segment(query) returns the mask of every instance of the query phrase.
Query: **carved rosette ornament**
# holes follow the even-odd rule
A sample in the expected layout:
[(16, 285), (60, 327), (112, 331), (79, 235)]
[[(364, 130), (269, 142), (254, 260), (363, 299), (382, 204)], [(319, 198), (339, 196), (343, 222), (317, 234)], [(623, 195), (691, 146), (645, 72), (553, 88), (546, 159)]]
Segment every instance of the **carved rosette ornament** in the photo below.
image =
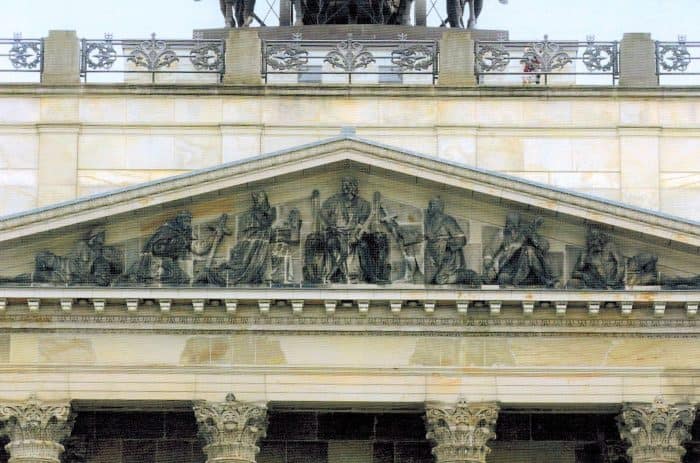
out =
[(625, 404), (622, 412), (618, 419), (618, 426), (622, 438), (632, 444), (627, 452), (633, 463), (680, 463), (686, 451), (683, 445), (690, 437), (689, 431), (695, 419), (695, 407), (691, 405), (670, 405), (658, 397), (652, 404)]
[(194, 412), (199, 428), (199, 435), (204, 438), (207, 444), (203, 449), (208, 458), (206, 463), (254, 463), (256, 456), (260, 449), (256, 444), (259, 439), (266, 436), (267, 420), (267, 410), (265, 406), (237, 401), (233, 394), (229, 394), (224, 402), (198, 402), (194, 404)]
[(60, 463), (59, 457), (65, 448), (59, 443), (70, 435), (74, 421), (69, 402), (51, 403), (45, 403), (39, 400), (34, 395), (22, 403), (0, 405), (0, 422), (4, 422), (4, 427), (1, 432), (10, 438), (10, 442), (5, 448), (10, 455), (10, 463)]
[(495, 427), (500, 407), (495, 403), (471, 403), (464, 401), (460, 401), (454, 406), (427, 405), (426, 414), (427, 438), (435, 444), (432, 451), (437, 463), (485, 463), (487, 455), (492, 451), (486, 444), (490, 440), (496, 438)]

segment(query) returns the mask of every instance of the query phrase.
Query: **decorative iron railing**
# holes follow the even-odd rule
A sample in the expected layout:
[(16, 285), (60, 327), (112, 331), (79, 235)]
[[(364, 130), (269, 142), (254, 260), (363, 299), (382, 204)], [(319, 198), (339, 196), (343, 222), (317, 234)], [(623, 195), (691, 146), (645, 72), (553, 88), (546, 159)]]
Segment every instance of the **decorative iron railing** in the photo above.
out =
[[(202, 39), (184, 40), (165, 40), (157, 39), (154, 33), (151, 38), (146, 40), (115, 40), (109, 34), (102, 40), (82, 39), (81, 44), (81, 74), (84, 80), (88, 81), (91, 75), (110, 73), (120, 73), (125, 76), (123, 80), (129, 82), (139, 82), (145, 78), (152, 83), (169, 83), (174, 81), (172, 77), (167, 79), (165, 75), (210, 74), (216, 76), (214, 81), (219, 83), (225, 71), (225, 40), (206, 40)], [(201, 77), (196, 80), (201, 83)]]
[(547, 35), (540, 41), (475, 41), (475, 73), (480, 84), (500, 84), (535, 85), (615, 84), (619, 76), (619, 44), (615, 41), (596, 41), (591, 36), (585, 42), (575, 41), (550, 41)]
[[(687, 42), (684, 36), (680, 36), (678, 40), (674, 42), (668, 41), (656, 41), (656, 70), (660, 80), (664, 80), (664, 84), (672, 83), (681, 84), (691, 83), (690, 80), (681, 76), (696, 76), (700, 75), (700, 42)], [(672, 79), (663, 79), (663, 76), (675, 76), (678, 78)], [(697, 79), (692, 79), (695, 84), (697, 84)]]
[(262, 46), (262, 74), (266, 83), (360, 83), (364, 84), (381, 83), (421, 84), (431, 85), (436, 82), (438, 75), (438, 61), (439, 49), (437, 41), (429, 40), (410, 40), (402, 35), (396, 40), (358, 40), (349, 35), (345, 40), (303, 40), (299, 35), (290, 40), (264, 40)]
[(5, 73), (40, 73), (43, 69), (43, 39), (25, 39), (19, 34), (15, 34), (14, 38), (10, 39), (0, 39), (0, 72)]

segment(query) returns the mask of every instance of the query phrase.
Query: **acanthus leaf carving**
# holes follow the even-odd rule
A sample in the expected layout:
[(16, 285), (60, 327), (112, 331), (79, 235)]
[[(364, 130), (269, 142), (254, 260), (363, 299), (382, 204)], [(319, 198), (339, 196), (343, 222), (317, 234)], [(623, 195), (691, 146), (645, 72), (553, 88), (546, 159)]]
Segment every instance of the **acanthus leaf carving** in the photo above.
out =
[(0, 405), (0, 422), (4, 422), (5, 425), (1, 432), (11, 438), (5, 449), (10, 453), (12, 461), (19, 463), (23, 462), (36, 461), (59, 463), (59, 456), (65, 450), (60, 442), (70, 435), (74, 421), (74, 415), (68, 402), (52, 403), (43, 403), (36, 396), (32, 396), (24, 402)]
[(622, 412), (618, 419), (618, 425), (622, 439), (632, 444), (627, 453), (635, 463), (680, 462), (686, 451), (683, 445), (690, 437), (690, 430), (695, 419), (695, 407), (687, 404), (671, 405), (667, 403), (661, 398), (657, 398), (652, 404), (625, 404)]
[(429, 405), (426, 411), (427, 438), (434, 443), (433, 454), (436, 458), (437, 463), (485, 463), (487, 455), (492, 451), (487, 445), (488, 441), (496, 437), (495, 427), (500, 407), (495, 403), (470, 403), (462, 400), (453, 406)]
[(208, 461), (239, 463), (244, 462), (255, 463), (255, 456), (259, 453), (258, 440), (266, 436), (267, 422), (267, 410), (265, 406), (238, 401), (233, 394), (229, 394), (224, 402), (209, 402), (201, 401), (194, 404), (194, 412), (199, 428), (199, 434), (207, 443), (203, 450), (208, 455)]

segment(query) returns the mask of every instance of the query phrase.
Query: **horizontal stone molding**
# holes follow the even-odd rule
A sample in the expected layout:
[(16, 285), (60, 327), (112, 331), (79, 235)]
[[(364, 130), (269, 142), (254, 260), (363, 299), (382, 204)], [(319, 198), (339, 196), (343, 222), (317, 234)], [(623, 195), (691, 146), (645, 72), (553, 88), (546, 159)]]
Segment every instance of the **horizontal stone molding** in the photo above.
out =
[[(59, 395), (82, 401), (127, 400), (188, 402), (199, 400), (216, 401), (233, 388), (240, 400), (251, 402), (275, 401), (296, 402), (347, 402), (413, 404), (418, 408), (425, 402), (455, 402), (462, 396), (474, 401), (498, 401), (504, 406), (530, 404), (562, 410), (573, 404), (593, 410), (615, 413), (623, 402), (650, 402), (660, 393), (670, 401), (697, 403), (700, 399), (694, 384), (700, 377), (698, 370), (669, 370), (662, 368), (523, 368), (505, 367), (479, 368), (469, 367), (467, 376), (464, 367), (444, 367), (368, 368), (291, 366), (261, 367), (226, 365), (203, 367), (166, 367), (144, 366), (101, 367), (56, 365), (1, 368), (0, 386), (6, 391), (1, 396), (6, 400), (27, 396), (27, 389), (33, 389), (42, 384), (43, 393)], [(28, 373), (32, 375), (32, 381), (27, 380)]]
[[(505, 86), (474, 87), (390, 86), (358, 86), (325, 84), (321, 86), (278, 85), (244, 85), (228, 86), (201, 84), (195, 85), (180, 84), (147, 86), (149, 95), (259, 96), (316, 96), (360, 97), (369, 96), (379, 98), (414, 97), (531, 97), (536, 98), (607, 97), (611, 98), (624, 97), (645, 99), (652, 98), (700, 97), (700, 86), (669, 86), (652, 88), (616, 87), (597, 86), (593, 87), (565, 87), (529, 86), (525, 87)], [(126, 84), (83, 84), (79, 86), (68, 86), (13, 83), (9, 85), (0, 85), (0, 95), (19, 96), (99, 96), (132, 95), (143, 96), (145, 87)]]
[[(504, 308), (518, 306), (523, 315), (530, 316), (542, 311), (556, 310), (558, 315), (564, 316), (576, 308), (585, 308), (592, 317), (598, 316), (601, 310), (614, 310), (624, 318), (647, 309), (657, 318), (664, 318), (671, 309), (682, 309), (690, 318), (696, 315), (700, 291), (679, 291), (655, 289), (603, 290), (561, 290), (526, 288), (483, 288), (427, 287), (420, 285), (396, 285), (380, 287), (360, 284), (356, 285), (339, 285), (333, 288), (198, 288), (194, 287), (178, 288), (157, 287), (147, 288), (14, 287), (0, 288), (0, 301), (4, 302), (5, 312), (23, 307), (28, 311), (47, 312), (57, 307), (65, 312), (74, 312), (82, 306), (74, 301), (90, 302), (89, 306), (97, 313), (123, 306), (124, 312), (135, 314), (145, 310), (150, 306), (158, 306), (163, 314), (168, 314), (174, 308), (187, 306), (194, 313), (224, 313), (255, 306), (262, 314), (290, 312), (299, 315), (314, 307), (322, 307), (328, 315), (334, 314), (336, 306), (351, 307), (358, 313), (367, 313), (369, 304), (374, 309), (383, 308), (396, 313), (403, 309), (419, 309), (427, 318), (435, 313), (436, 308), (452, 310), (463, 315), (472, 314), (475, 308), (486, 307), (492, 317), (500, 317)], [(231, 309), (234, 300), (236, 309)]]

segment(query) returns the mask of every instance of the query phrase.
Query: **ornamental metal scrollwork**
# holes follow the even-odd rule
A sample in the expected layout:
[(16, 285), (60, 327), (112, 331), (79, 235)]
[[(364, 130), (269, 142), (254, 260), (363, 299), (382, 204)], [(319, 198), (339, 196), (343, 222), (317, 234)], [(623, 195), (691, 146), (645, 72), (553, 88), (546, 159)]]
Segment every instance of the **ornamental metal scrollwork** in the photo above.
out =
[(18, 37), (13, 40), (14, 41), (13, 45), (9, 51), (8, 56), (12, 66), (16, 69), (37, 69), (41, 62), (42, 50), (42, 45), (40, 41), (24, 41)]
[(675, 72), (686, 72), (692, 59), (685, 42), (679, 41), (678, 43), (670, 44), (658, 44), (658, 48), (657, 57), (659, 65), (664, 71)]
[(582, 55), (582, 60), (588, 71), (593, 72), (603, 72), (612, 70), (615, 62), (617, 53), (615, 45), (609, 44), (596, 44), (591, 41), (589, 41), (585, 50)]
[(351, 72), (362, 68), (366, 68), (370, 64), (376, 62), (374, 56), (368, 51), (366, 51), (364, 45), (359, 42), (353, 40), (350, 34), (347, 40), (342, 41), (337, 45), (335, 50), (333, 50), (326, 55), (324, 62), (328, 63), (334, 68), (339, 68), (347, 72)]
[(274, 70), (285, 71), (292, 70), (301, 71), (308, 62), (309, 52), (305, 49), (294, 43), (289, 43), (285, 44), (268, 44), (265, 51), (265, 58), (266, 64)]
[(179, 61), (179, 59), (174, 51), (170, 49), (165, 41), (160, 40), (156, 40), (156, 34), (151, 34), (151, 40), (144, 41), (134, 50), (130, 54), (127, 60), (133, 63), (137, 67), (144, 67), (151, 71), (156, 71), (164, 67), (168, 67), (172, 64)]
[(434, 45), (418, 44), (413, 45), (403, 45), (391, 52), (391, 63), (399, 67), (401, 71), (417, 71), (430, 69), (433, 65), (435, 61), (435, 55), (436, 49)]
[(504, 72), (511, 60), (510, 54), (506, 49), (504, 45), (499, 43), (500, 44), (489, 44), (487, 45), (479, 44), (476, 55), (477, 70), (480, 72)]
[(219, 43), (198, 43), (190, 52), (190, 60), (196, 70), (202, 70), (213, 71), (223, 69), (224, 57), (224, 53), (222, 45)]
[(539, 72), (546, 73), (562, 69), (568, 64), (572, 63), (571, 57), (564, 51), (562, 51), (559, 44), (549, 41), (548, 36), (544, 36), (544, 41), (530, 44), (526, 49), (521, 62), (527, 67), (529, 72)]
[(85, 62), (90, 69), (103, 69), (107, 70), (112, 68), (117, 59), (117, 53), (113, 45), (111, 38), (107, 38), (104, 42), (86, 42), (84, 48)]

